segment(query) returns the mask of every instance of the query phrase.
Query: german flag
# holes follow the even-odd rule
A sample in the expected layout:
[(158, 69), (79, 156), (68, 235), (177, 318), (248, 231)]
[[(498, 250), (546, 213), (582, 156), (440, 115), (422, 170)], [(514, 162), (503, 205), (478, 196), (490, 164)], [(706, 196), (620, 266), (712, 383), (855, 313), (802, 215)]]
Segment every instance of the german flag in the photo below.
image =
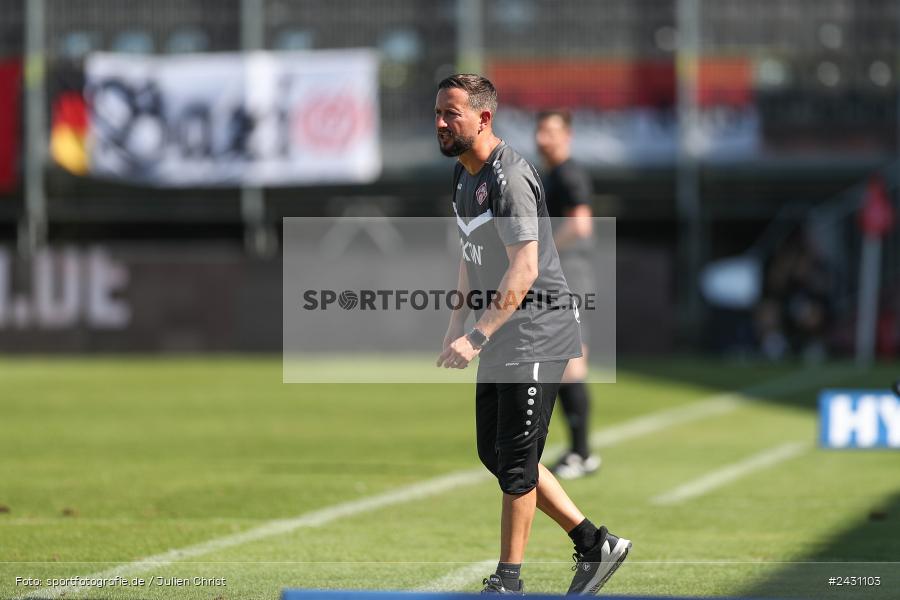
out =
[(50, 152), (55, 162), (71, 173), (77, 175), (86, 175), (89, 169), (89, 158), (87, 147), (88, 126), (89, 122), (87, 105), (81, 91), (64, 91), (58, 96), (53, 104), (52, 113), (52, 124), (50, 138)]

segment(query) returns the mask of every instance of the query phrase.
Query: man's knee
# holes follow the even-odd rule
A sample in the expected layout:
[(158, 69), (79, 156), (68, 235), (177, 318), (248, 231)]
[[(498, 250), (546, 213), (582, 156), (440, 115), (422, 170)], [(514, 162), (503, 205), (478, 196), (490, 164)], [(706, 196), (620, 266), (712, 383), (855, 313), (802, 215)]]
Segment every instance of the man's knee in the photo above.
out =
[(477, 447), (479, 459), (489, 472), (497, 476), (498, 472), (498, 459), (497, 452), (493, 444), (487, 444), (479, 442)]
[(522, 453), (511, 453), (498, 450), (493, 446), (489, 448), (479, 445), (478, 450), (479, 458), (484, 466), (496, 477), (500, 488), (504, 493), (512, 495), (521, 495), (529, 492), (537, 486), (538, 480), (538, 460), (528, 457), (523, 461)]
[(505, 494), (517, 496), (525, 494), (533, 490), (537, 485), (537, 477), (527, 480), (520, 477), (510, 477), (498, 476), (498, 481), (501, 491)]
[(536, 487), (538, 483), (538, 468), (540, 457), (540, 450), (543, 446), (543, 440), (533, 440), (525, 447), (505, 449), (501, 448), (498, 454), (497, 477), (500, 488), (505, 494), (516, 495), (527, 493)]

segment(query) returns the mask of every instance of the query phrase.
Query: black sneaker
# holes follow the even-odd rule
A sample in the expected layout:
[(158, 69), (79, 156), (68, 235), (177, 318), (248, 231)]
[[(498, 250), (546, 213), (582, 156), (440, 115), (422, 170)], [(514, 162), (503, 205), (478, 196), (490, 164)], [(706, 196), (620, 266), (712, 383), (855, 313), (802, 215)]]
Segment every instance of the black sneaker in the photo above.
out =
[(501, 594), (524, 595), (524, 584), (522, 580), (518, 580), (518, 590), (513, 590), (509, 589), (504, 586), (502, 580), (498, 574), (491, 574), (489, 577), (483, 580), (484, 588), (480, 594)]
[(609, 533), (606, 527), (602, 525), (598, 535), (599, 543), (582, 555), (576, 551), (572, 558), (576, 561), (574, 568), (575, 574), (567, 594), (583, 595), (596, 594), (612, 575), (626, 557), (632, 545), (631, 541)]

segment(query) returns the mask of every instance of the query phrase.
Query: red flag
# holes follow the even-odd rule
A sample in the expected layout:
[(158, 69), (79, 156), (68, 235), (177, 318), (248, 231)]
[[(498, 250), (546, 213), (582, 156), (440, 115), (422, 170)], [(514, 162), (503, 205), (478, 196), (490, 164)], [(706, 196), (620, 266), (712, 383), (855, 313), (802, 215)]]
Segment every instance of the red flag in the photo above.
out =
[(862, 209), (859, 214), (859, 225), (864, 235), (873, 238), (882, 237), (894, 228), (894, 212), (883, 177), (876, 175), (869, 180), (863, 201)]
[(21, 61), (17, 58), (0, 62), (0, 93), (0, 192), (6, 192), (14, 189), (18, 181), (17, 170), (20, 139), (19, 122), (20, 110), (21, 70)]

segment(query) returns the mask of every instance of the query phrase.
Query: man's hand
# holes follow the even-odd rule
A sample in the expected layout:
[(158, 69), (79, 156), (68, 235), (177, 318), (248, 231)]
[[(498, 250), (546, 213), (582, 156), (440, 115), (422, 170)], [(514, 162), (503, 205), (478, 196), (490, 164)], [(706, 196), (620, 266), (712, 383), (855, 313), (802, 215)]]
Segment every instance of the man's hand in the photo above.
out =
[(439, 357), (436, 364), (438, 367), (464, 369), (480, 353), (480, 349), (475, 349), (469, 340), (467, 336), (460, 336), (447, 345)]
[(451, 322), (444, 337), (442, 345), (442, 351), (447, 349), (454, 341), (465, 334), (465, 328), (463, 324), (458, 325), (453, 322)]

